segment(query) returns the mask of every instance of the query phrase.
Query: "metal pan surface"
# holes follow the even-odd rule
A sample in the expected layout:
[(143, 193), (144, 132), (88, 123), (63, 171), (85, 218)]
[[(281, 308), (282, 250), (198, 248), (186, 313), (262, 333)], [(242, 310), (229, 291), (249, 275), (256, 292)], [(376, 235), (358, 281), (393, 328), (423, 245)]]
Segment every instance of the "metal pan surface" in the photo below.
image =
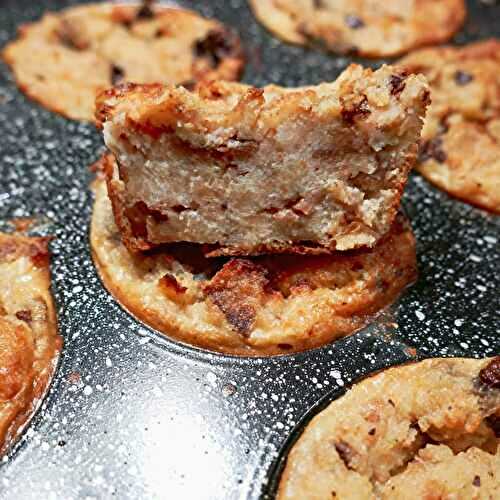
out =
[[(15, 448), (0, 464), (0, 499), (191, 499), (256, 499), (265, 496), (278, 456), (294, 428), (318, 401), (341, 393), (345, 386), (371, 372), (415, 358), (439, 356), (487, 356), (499, 354), (500, 218), (447, 197), (414, 173), (403, 200), (418, 239), (419, 281), (388, 311), (365, 330), (320, 349), (294, 355), (271, 358), (238, 358), (209, 353), (173, 342), (134, 320), (117, 305), (98, 280), (89, 252), (88, 231), (92, 199), (89, 187), (92, 175), (87, 168), (102, 152), (101, 136), (92, 125), (74, 123), (39, 107), (19, 93), (6, 66), (0, 63), (0, 221), (22, 216), (36, 216), (39, 221), (34, 233), (54, 235), (52, 269), (61, 333), (66, 339), (60, 365), (48, 397)], [(292, 86), (333, 80), (351, 60), (280, 43), (257, 24), (244, 0), (180, 2), (239, 30), (249, 58), (244, 80), (257, 86), (270, 82)], [(77, 2), (56, 0), (2, 0), (0, 4), (0, 46), (13, 37), (18, 24), (39, 18), (45, 10), (56, 10)], [(500, 34), (500, 7), (470, 0), (468, 22), (454, 41), (461, 43)]]

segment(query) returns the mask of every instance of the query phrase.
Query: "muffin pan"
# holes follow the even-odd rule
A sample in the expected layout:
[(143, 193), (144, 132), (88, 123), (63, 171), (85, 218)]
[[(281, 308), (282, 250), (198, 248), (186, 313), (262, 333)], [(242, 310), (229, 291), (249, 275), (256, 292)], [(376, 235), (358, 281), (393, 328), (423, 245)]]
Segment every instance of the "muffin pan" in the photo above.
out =
[[(0, 66), (0, 225), (4, 230), (12, 217), (36, 216), (33, 234), (51, 234), (53, 288), (59, 315), (60, 330), (65, 342), (60, 364), (48, 397), (18, 443), (3, 460), (0, 469), (0, 498), (128, 499), (145, 498), (270, 499), (288, 443), (299, 432), (310, 414), (340, 394), (349, 384), (374, 371), (413, 359), (440, 356), (488, 356), (500, 354), (500, 271), (500, 218), (462, 203), (435, 189), (416, 173), (412, 175), (403, 202), (416, 234), (420, 274), (418, 282), (366, 329), (327, 346), (299, 354), (269, 358), (240, 358), (215, 354), (176, 343), (133, 319), (106, 292), (95, 271), (89, 251), (88, 232), (92, 202), (89, 186), (93, 175), (87, 168), (103, 152), (101, 136), (92, 125), (72, 122), (39, 107), (19, 93), (5, 64)], [(286, 45), (273, 38), (254, 20), (245, 0), (181, 3), (235, 27), (242, 37), (249, 58), (244, 80), (257, 86), (270, 82), (292, 86), (331, 80), (352, 60)], [(0, 17), (0, 45), (13, 37), (18, 24), (38, 18), (46, 9), (55, 10), (76, 2), (4, 0)], [(500, 7), (470, 0), (467, 25), (455, 39), (458, 44), (500, 34)], [(360, 61), (375, 67), (381, 61)]]

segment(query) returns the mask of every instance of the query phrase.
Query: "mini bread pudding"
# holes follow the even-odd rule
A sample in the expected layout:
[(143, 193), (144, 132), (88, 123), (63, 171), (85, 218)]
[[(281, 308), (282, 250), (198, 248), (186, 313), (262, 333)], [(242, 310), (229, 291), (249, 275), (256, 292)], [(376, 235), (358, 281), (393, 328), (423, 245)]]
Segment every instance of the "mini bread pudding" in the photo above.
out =
[(6, 452), (16, 439), (39, 405), (48, 388), (55, 369), (62, 342), (57, 332), (56, 316), (50, 289), (49, 255), (47, 246), (48, 238), (29, 237), (18, 234), (8, 234), (0, 233), (0, 423), (0, 453)]
[(401, 60), (400, 64), (412, 72), (425, 74), (432, 89), (432, 100), (422, 134), (423, 142), (418, 161), (418, 170), (433, 183), (450, 194), (467, 202), (500, 214), (500, 40), (488, 40), (460, 47), (441, 47), (418, 51)]
[(121, 81), (132, 81), (138, 83), (158, 82), (182, 84), (189, 87), (204, 79), (217, 79), (234, 80), (239, 78), (244, 66), (243, 54), (239, 39), (234, 33), (217, 21), (206, 19), (194, 12), (177, 8), (168, 8), (160, 5), (152, 6), (150, 1), (142, 4), (106, 3), (73, 6), (58, 13), (46, 13), (40, 21), (20, 26), (18, 38), (7, 45), (3, 52), (4, 59), (12, 68), (19, 87), (30, 97), (49, 109), (77, 120), (93, 120), (96, 93)]
[(103, 128), (105, 142), (116, 158), (118, 167), (108, 179), (110, 195), (117, 223), (125, 244), (130, 251), (149, 250), (159, 245), (180, 242), (203, 244), (208, 256), (233, 255), (253, 255), (286, 252), (316, 254), (374, 246), (390, 232), (398, 212), (402, 192), (416, 157), (423, 120), (429, 101), (429, 90), (424, 78), (387, 65), (374, 72), (353, 64), (334, 82), (306, 88), (288, 89), (272, 86), (260, 89), (240, 84), (221, 82), (202, 84), (193, 92), (174, 86), (125, 84), (105, 91), (97, 99), (96, 120)]
[[(265, 355), (289, 353), (316, 347), (351, 333), (365, 326), (378, 311), (391, 303), (416, 276), (415, 240), (407, 222), (401, 215), (396, 217), (389, 231), (374, 248), (320, 255), (265, 255), (257, 257), (227, 257), (207, 258), (204, 246), (192, 243), (170, 243), (145, 252), (128, 252), (114, 219), (104, 180), (99, 178), (94, 185), (95, 201), (91, 229), (91, 245), (94, 261), (105, 286), (122, 305), (140, 320), (173, 338), (192, 345), (224, 353), (240, 355)], [(116, 170), (114, 159), (109, 155), (101, 160), (98, 168)]]
[(500, 498), (500, 357), (492, 359), (434, 359), (383, 371), (357, 384), (342, 397), (332, 403), (309, 423), (289, 454), (279, 487), (277, 500), (318, 500), (449, 499), (460, 500)]
[(263, 25), (283, 40), (302, 45), (319, 45), (333, 52), (343, 54), (347, 53), (376, 58), (394, 56), (424, 45), (440, 44), (450, 39), (461, 27), (466, 16), (465, 0), (248, 0), (256, 16)]

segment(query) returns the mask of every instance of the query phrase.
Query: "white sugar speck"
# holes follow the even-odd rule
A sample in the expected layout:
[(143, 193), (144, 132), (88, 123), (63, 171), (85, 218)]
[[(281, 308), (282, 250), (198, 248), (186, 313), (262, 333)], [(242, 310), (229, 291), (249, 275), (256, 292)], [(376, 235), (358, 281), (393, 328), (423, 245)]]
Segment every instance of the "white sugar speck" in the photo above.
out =
[(86, 385), (83, 391), (83, 394), (86, 396), (90, 396), (93, 392), (92, 386)]
[(415, 314), (417, 318), (421, 321), (423, 321), (425, 318), (424, 312), (423, 314), (422, 312), (417, 310), (416, 312), (415, 310)]

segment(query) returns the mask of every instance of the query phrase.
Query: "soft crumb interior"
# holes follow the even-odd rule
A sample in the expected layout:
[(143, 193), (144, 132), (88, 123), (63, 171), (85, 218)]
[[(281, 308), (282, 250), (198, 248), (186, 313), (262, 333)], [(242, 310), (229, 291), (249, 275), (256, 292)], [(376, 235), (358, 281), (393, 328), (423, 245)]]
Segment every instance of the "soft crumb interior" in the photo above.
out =
[[(372, 246), (388, 229), (395, 215), (401, 190), (413, 160), (425, 105), (423, 95), (425, 88), (418, 78), (397, 90), (400, 95), (394, 96), (388, 86), (392, 70), (387, 69), (374, 81), (357, 90), (348, 76), (334, 84), (296, 92), (287, 92), (271, 86), (257, 104), (250, 102), (258, 109), (240, 110), (244, 98), (232, 102), (226, 99), (216, 115), (194, 108), (192, 118), (187, 110), (194, 104), (188, 100), (184, 114), (173, 124), (166, 115), (171, 112), (169, 106), (147, 116), (163, 132), (152, 135), (129, 121), (134, 119), (125, 113), (118, 114), (104, 125), (106, 143), (118, 158), (120, 177), (124, 183), (128, 208), (143, 202), (150, 210), (162, 212), (163, 220), (151, 218), (147, 222), (148, 237), (153, 243), (185, 241), (251, 248), (260, 245), (288, 244), (300, 241), (344, 249), (365, 245)], [(216, 100), (205, 104), (211, 109), (218, 104)]]

